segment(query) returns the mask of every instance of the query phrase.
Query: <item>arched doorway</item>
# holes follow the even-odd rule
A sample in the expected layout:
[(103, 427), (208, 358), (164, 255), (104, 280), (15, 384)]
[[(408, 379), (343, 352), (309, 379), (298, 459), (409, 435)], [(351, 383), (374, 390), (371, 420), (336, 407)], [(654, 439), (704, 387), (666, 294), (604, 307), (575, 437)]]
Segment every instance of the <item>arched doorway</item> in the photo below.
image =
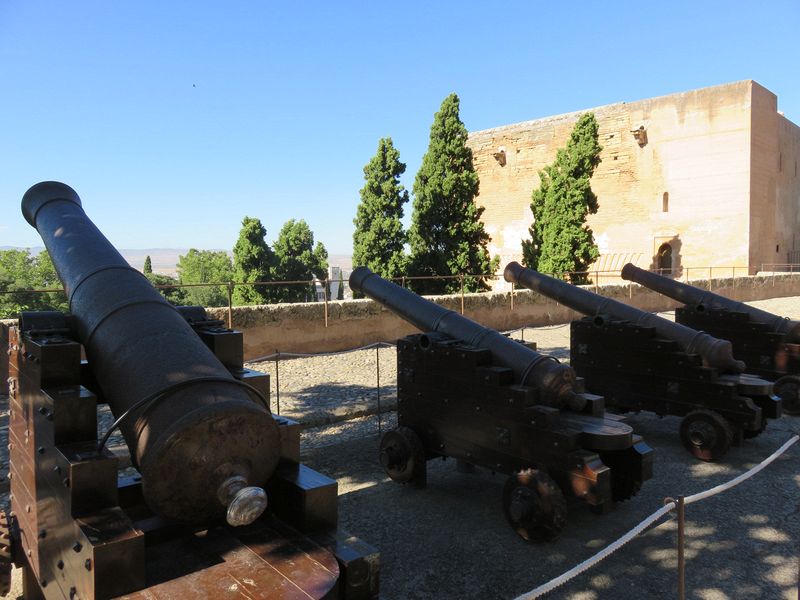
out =
[(658, 248), (657, 255), (657, 268), (659, 274), (671, 276), (673, 271), (673, 267), (672, 246), (668, 243), (664, 243)]

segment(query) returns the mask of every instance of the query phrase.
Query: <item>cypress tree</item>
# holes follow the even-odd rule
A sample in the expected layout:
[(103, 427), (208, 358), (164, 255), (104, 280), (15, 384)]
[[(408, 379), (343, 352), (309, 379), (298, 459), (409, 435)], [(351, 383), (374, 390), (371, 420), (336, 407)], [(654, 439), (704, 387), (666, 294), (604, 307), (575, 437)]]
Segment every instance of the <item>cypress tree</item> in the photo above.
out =
[[(478, 193), (479, 181), (473, 165), (472, 150), (466, 145), (467, 131), (459, 116), (459, 97), (453, 93), (446, 97), (436, 115), (431, 128), (429, 145), (413, 186), (414, 198), (412, 224), (409, 233), (411, 252), (409, 274), (415, 276), (470, 274), (475, 275), (491, 274), (495, 270), (498, 260), (490, 260), (487, 245), (490, 239), (480, 219), (483, 209), (478, 207), (474, 200)], [(412, 282), (412, 287), (419, 293), (452, 293), (461, 289), (459, 280), (418, 280)], [(465, 279), (465, 291), (481, 291), (489, 288), (483, 277)]]
[[(527, 266), (545, 273), (560, 274), (585, 270), (600, 255), (592, 231), (586, 224), (586, 215), (597, 213), (598, 200), (591, 188), (590, 179), (600, 160), (601, 147), (598, 141), (598, 126), (594, 113), (586, 113), (580, 117), (573, 130), (565, 148), (558, 150), (555, 161), (539, 172), (540, 186), (533, 191), (531, 205), (534, 221), (529, 230), (532, 239), (522, 241), (523, 263)], [(576, 274), (569, 277), (573, 283), (588, 283), (587, 274)]]
[(337, 291), (337, 295), (336, 300), (344, 300), (344, 285), (343, 274), (340, 268), (339, 274), (339, 278)]
[[(234, 261), (233, 279), (238, 283), (244, 283), (270, 280), (275, 259), (273, 252), (265, 240), (266, 230), (259, 219), (246, 216), (243, 220), (239, 237), (233, 249)], [(233, 293), (233, 302), (238, 305), (267, 303), (274, 297), (267, 286), (235, 286)]]
[(143, 273), (146, 274), (152, 274), (152, 268), (151, 257), (147, 254), (143, 267)]
[(404, 246), (407, 240), (401, 221), (404, 211), (403, 206), (408, 200), (408, 193), (398, 179), (405, 171), (406, 165), (399, 160), (399, 152), (394, 148), (391, 138), (381, 138), (376, 153), (363, 169), (365, 184), (360, 191), (360, 201), (354, 221), (355, 229), (353, 236), (353, 266), (368, 266), (372, 271), (386, 278), (400, 277), (405, 274), (407, 258), (404, 251)]

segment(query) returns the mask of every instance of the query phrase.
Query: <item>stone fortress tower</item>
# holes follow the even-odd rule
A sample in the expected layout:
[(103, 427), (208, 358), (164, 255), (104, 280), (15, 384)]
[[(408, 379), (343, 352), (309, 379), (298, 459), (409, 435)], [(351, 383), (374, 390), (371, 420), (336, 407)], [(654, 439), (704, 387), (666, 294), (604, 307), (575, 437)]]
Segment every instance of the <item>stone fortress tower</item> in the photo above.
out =
[(800, 262), (800, 181), (797, 162), (800, 157), (800, 128), (777, 111), (777, 96), (752, 79), (629, 103), (625, 102), (471, 133), (468, 144), (473, 150), (480, 181), (479, 205), (485, 207), (483, 218), (491, 238), (490, 253), (501, 257), (501, 267), (511, 260), (521, 260), (521, 240), (527, 238), (532, 216), (529, 206), (532, 190), (539, 185), (538, 171), (554, 160), (557, 149), (564, 146), (578, 117), (586, 111), (594, 112), (598, 121), (602, 160), (590, 183), (599, 200), (599, 211), (587, 219), (602, 254), (590, 270), (617, 271), (627, 261), (680, 276), (684, 268), (730, 267), (716, 271), (721, 276), (730, 276), (732, 266), (741, 274), (781, 269), (775, 265)]

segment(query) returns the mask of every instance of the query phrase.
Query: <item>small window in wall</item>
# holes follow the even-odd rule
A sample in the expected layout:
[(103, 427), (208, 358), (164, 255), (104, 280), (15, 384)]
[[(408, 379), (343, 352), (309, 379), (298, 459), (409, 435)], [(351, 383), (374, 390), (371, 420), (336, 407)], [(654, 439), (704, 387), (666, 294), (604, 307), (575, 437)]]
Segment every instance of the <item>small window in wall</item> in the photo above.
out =
[(672, 275), (672, 246), (668, 243), (664, 243), (659, 248), (657, 252), (657, 256), (658, 272), (663, 275)]
[(778, 245), (780, 244), (776, 245), (776, 249), (775, 252), (778, 253), (779, 253), (780, 245)]
[(668, 192), (664, 192), (662, 198), (662, 212), (668, 212), (669, 210), (669, 194)]

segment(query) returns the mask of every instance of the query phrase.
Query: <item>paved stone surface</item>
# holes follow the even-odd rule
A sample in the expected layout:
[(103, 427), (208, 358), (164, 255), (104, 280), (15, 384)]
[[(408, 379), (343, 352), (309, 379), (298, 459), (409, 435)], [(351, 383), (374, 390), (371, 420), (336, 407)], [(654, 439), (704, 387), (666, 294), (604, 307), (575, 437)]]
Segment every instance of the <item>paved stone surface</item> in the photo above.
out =
[[(708, 464), (695, 461), (683, 450), (677, 435), (678, 419), (639, 414), (628, 420), (656, 451), (654, 476), (634, 499), (620, 504), (612, 513), (598, 517), (581, 504), (571, 505), (569, 522), (560, 540), (546, 545), (526, 545), (506, 525), (499, 502), (505, 477), (480, 471), (469, 475), (456, 472), (453, 461), (429, 462), (429, 485), (427, 490), (412, 490), (388, 481), (377, 461), (379, 417), (374, 415), (340, 420), (376, 410), (376, 350), (370, 349), (341, 355), (280, 361), (281, 412), (307, 423), (334, 423), (305, 429), (301, 440), (305, 463), (339, 480), (341, 525), (382, 551), (381, 596), (387, 599), (459, 598), (470, 599), (512, 598), (562, 573), (620, 536), (661, 506), (665, 497), (698, 492), (728, 480), (764, 459), (800, 428), (800, 417), (785, 417), (760, 436), (731, 451), (721, 463)], [(719, 600), (753, 598), (796, 599), (800, 529), (800, 447), (799, 443), (773, 465), (735, 489), (687, 508), (687, 598)], [(547, 597), (579, 600), (676, 598), (675, 520), (668, 520), (639, 537), (599, 565)], [(515, 331), (514, 336), (536, 341), (541, 350), (568, 360), (569, 325)], [(388, 348), (379, 350), (382, 406), (391, 407), (396, 395), (395, 350)], [(767, 310), (800, 319), (800, 298), (786, 298), (752, 303)], [(0, 417), (0, 468), (6, 473), (7, 402), (3, 399)], [(273, 410), (277, 408), (275, 362), (250, 365), (271, 373)], [(395, 426), (395, 412), (380, 417), (382, 430)], [(111, 415), (101, 414), (101, 432), (111, 424)], [(1, 494), (0, 501), (6, 506), (8, 494)]]

